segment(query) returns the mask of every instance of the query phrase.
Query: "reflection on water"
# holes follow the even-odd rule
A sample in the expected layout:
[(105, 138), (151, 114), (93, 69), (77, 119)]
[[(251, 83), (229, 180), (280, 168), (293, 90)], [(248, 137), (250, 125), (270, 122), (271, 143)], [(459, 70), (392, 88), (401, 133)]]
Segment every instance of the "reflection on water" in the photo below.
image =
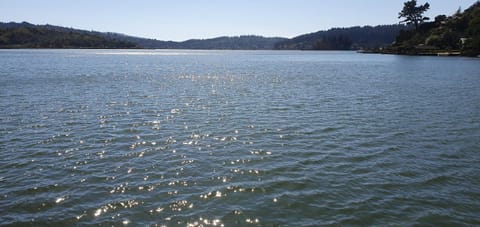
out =
[(480, 66), (478, 59), (365, 55), (346, 52), (115, 50), (2, 50), (0, 54), (0, 200), (0, 224), (39, 225), (144, 225), (189, 226), (284, 225), (303, 226), (328, 224), (339, 225), (433, 224), (476, 225), (480, 223), (477, 212), (480, 208), (479, 175), (480, 91)]

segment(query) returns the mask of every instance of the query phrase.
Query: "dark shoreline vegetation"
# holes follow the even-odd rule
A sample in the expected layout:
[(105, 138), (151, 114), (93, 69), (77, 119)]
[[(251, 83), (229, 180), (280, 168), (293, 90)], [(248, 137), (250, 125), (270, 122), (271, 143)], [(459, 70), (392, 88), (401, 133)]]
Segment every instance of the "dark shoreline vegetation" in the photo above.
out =
[[(85, 49), (192, 49), (243, 50), (356, 50), (362, 53), (398, 54), (407, 55), (475, 56), (480, 56), (480, 2), (477, 2), (463, 12), (459, 9), (457, 13), (451, 16), (439, 15), (431, 22), (423, 22), (429, 19), (421, 15), (428, 9), (429, 4), (417, 7), (421, 12), (417, 13), (420, 18), (412, 19), (404, 15), (406, 24), (385, 25), (342, 28), (338, 28), (301, 35), (290, 39), (278, 37), (266, 37), (251, 35), (231, 37), (220, 37), (209, 39), (192, 39), (181, 42), (165, 41), (135, 37), (117, 33), (89, 31), (50, 25), (35, 25), (27, 22), (17, 23), (0, 23), (0, 49), (34, 48)], [(412, 0), (405, 3), (406, 7), (409, 3), (416, 7), (416, 1)]]

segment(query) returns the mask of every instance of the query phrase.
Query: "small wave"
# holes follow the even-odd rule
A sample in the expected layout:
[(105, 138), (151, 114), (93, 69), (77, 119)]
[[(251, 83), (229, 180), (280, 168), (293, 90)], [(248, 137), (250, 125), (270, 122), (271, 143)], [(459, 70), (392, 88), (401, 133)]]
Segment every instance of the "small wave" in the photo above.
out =
[(422, 184), (426, 186), (441, 185), (443, 185), (453, 180), (454, 178), (450, 176), (442, 175), (440, 176), (436, 176), (423, 181)]
[(334, 132), (339, 130), (340, 128), (331, 127), (327, 127), (323, 129), (322, 128), (321, 132), (326, 133)]

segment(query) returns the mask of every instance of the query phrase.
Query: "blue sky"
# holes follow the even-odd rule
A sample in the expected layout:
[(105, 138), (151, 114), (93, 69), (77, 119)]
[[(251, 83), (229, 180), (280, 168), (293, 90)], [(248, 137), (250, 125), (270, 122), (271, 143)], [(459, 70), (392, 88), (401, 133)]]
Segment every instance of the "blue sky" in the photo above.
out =
[[(257, 35), (291, 37), (305, 33), (328, 29), (334, 27), (345, 27), (359, 25), (373, 25), (398, 23), (397, 15), (406, 0), (169, 0), (22, 0), (0, 0), (0, 21), (5, 22), (13, 21), (17, 22), (26, 21), (36, 24), (50, 24), (90, 30), (118, 32), (126, 34), (163, 40), (171, 40), (180, 41), (193, 38), (208, 38), (226, 35)], [(431, 17), (440, 14), (452, 15), (460, 6), (463, 10), (478, 0), (430, 0), (431, 7), (427, 15)], [(423, 4), (426, 0), (417, 0)]]

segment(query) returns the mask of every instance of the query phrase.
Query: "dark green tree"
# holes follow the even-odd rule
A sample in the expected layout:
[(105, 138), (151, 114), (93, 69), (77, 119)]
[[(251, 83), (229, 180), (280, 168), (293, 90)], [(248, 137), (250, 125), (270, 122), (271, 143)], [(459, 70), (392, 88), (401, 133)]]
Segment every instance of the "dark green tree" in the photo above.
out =
[(428, 2), (423, 5), (421, 5), (417, 6), (417, 1), (415, 0), (411, 0), (406, 2), (405, 2), (402, 10), (399, 14), (399, 19), (402, 18), (406, 18), (400, 23), (413, 24), (414, 24), (417, 31), (418, 29), (419, 24), (420, 24), (427, 20), (429, 20), (429, 18), (423, 16), (424, 12), (428, 10), (430, 6)]

